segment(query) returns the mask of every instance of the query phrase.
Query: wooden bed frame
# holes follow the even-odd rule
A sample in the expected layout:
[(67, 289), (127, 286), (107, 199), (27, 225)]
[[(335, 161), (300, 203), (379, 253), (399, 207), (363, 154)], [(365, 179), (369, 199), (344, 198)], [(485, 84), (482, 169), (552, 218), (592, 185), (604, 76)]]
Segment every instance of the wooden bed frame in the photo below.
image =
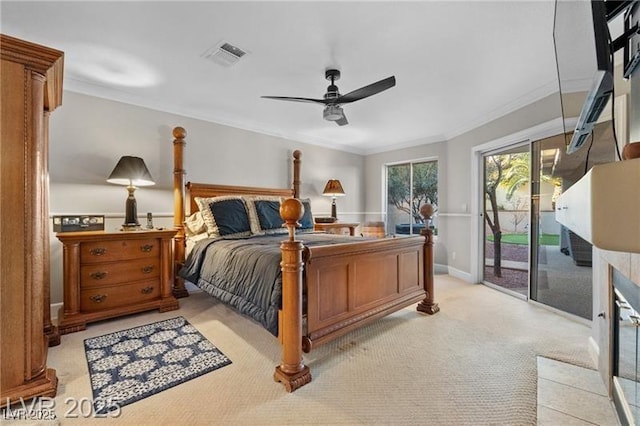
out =
[(275, 368), (274, 379), (282, 383), (290, 393), (311, 381), (310, 369), (303, 362), (303, 352), (309, 352), (313, 346), (324, 343), (365, 324), (418, 302), (417, 310), (431, 315), (439, 311), (433, 292), (433, 238), (430, 230), (424, 230), (422, 236), (380, 239), (327, 246), (305, 247), (302, 241), (296, 239), (295, 228), (304, 211), (299, 199), (301, 152), (293, 152), (293, 188), (281, 189), (188, 183), (184, 183), (185, 171), (183, 164), (186, 130), (178, 126), (173, 130), (174, 142), (174, 225), (177, 232), (174, 241), (175, 275), (173, 292), (176, 297), (188, 297), (183, 280), (176, 275), (185, 260), (185, 236), (183, 223), (186, 216), (198, 210), (194, 197), (210, 197), (222, 195), (276, 195), (290, 198), (282, 203), (280, 212), (289, 232), (288, 238), (281, 243), (282, 261), (282, 308), (279, 314), (279, 340), (283, 348), (282, 363)]

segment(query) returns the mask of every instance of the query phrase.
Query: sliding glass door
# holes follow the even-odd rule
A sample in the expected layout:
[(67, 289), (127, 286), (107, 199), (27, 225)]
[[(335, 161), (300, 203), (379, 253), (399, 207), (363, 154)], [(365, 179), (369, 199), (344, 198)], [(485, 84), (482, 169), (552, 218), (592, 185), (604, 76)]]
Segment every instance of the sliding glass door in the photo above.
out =
[[(555, 219), (555, 203), (563, 188), (567, 188), (584, 174), (584, 159), (577, 155), (565, 156), (565, 141), (562, 135), (532, 142), (532, 174), (535, 178), (532, 187), (532, 220), (531, 233), (532, 249), (531, 253), (532, 259), (531, 299), (549, 306), (586, 319), (592, 319), (592, 246), (577, 235), (560, 225)], [(597, 156), (597, 150), (591, 153)]]
[(561, 193), (582, 178), (593, 165), (614, 161), (616, 145), (610, 122), (597, 124), (584, 149), (567, 155), (565, 134), (481, 153), (483, 201), (481, 205), (483, 230), (481, 263), (484, 283), (490, 286), (520, 297), (529, 299), (587, 320), (592, 319), (593, 280), (591, 244), (555, 221), (556, 201)]
[(483, 281), (489, 285), (524, 298), (528, 297), (530, 263), (529, 258), (530, 156), (528, 143), (501, 149), (483, 154), (483, 188), (484, 192), (483, 213), (484, 222), (483, 249)]

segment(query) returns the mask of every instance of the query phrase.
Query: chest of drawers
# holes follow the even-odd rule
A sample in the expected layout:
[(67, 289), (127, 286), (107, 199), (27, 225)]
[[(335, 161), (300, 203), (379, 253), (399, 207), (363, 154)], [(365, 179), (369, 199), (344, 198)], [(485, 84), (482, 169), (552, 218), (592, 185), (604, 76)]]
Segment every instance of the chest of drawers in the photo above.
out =
[(176, 230), (151, 230), (146, 231), (112, 232), (80, 232), (58, 233), (57, 238), (64, 244), (64, 305), (59, 312), (59, 329), (61, 334), (84, 330), (87, 323), (157, 308), (162, 312), (178, 308), (178, 302), (171, 293), (172, 261), (171, 242)]

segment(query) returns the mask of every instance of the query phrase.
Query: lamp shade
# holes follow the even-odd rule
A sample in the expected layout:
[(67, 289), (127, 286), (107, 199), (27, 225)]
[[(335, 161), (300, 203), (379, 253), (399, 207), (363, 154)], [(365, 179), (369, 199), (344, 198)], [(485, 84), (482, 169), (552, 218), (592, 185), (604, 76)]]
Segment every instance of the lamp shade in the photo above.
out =
[(323, 194), (323, 195), (328, 196), (336, 197), (337, 196), (342, 196), (346, 195), (339, 180), (335, 179), (330, 179), (327, 183), (324, 189)]
[(155, 183), (142, 158), (131, 156), (122, 156), (106, 181), (110, 183), (123, 185), (146, 186), (154, 185)]

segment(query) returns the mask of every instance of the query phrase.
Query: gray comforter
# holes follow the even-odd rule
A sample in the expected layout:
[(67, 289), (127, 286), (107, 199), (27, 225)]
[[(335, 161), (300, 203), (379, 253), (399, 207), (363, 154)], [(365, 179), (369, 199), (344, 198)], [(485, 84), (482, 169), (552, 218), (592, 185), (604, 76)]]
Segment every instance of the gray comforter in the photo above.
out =
[[(280, 264), (281, 257), (280, 242), (286, 239), (287, 235), (276, 235), (274, 236), (257, 236), (239, 239), (210, 239), (202, 240), (195, 244), (179, 274), (183, 278), (199, 287), (216, 298), (257, 321), (275, 336), (278, 332), (278, 311), (281, 307), (282, 291)], [(304, 234), (300, 236), (306, 246), (333, 244), (358, 241), (360, 238), (323, 234)]]

